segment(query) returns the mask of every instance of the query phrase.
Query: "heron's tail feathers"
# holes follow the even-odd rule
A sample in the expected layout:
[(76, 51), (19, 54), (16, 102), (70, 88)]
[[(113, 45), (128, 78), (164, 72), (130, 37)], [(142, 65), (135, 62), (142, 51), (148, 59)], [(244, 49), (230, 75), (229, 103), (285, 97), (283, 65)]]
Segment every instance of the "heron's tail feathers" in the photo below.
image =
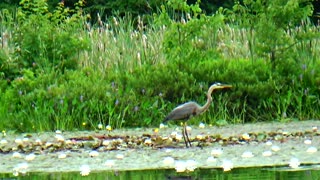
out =
[(165, 123), (170, 120), (167, 116), (163, 121), (163, 123)]

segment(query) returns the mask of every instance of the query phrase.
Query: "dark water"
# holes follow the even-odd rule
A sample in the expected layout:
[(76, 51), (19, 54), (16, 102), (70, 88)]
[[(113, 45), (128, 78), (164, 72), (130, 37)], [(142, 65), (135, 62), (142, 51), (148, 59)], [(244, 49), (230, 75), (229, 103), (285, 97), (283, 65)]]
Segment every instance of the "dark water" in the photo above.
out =
[(28, 173), (23, 176), (16, 177), (11, 174), (0, 174), (0, 180), (30, 179), (35, 180), (48, 180), (46, 179), (59, 180), (85, 179), (106, 180), (112, 179), (121, 180), (134, 179), (141, 180), (147, 180), (151, 179), (168, 180), (255, 180), (260, 179), (273, 180), (316, 180), (320, 179), (320, 167), (303, 167), (300, 169), (295, 170), (285, 167), (267, 167), (265, 168), (243, 168), (233, 169), (228, 172), (223, 172), (222, 169), (198, 169), (191, 173), (177, 173), (174, 169), (166, 170), (151, 170), (141, 171), (101, 172), (92, 172), (87, 176), (81, 176), (79, 172), (61, 173)]

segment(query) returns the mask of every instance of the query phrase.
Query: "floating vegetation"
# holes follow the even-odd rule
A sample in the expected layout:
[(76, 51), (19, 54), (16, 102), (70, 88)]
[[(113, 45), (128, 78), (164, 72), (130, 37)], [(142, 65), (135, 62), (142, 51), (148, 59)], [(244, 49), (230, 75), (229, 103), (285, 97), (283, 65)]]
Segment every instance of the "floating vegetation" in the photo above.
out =
[[(117, 171), (151, 169), (171, 169), (180, 173), (185, 172), (192, 172), (200, 168), (217, 168), (223, 171), (231, 171), (235, 168), (259, 166), (285, 166), (291, 169), (300, 169), (302, 165), (318, 164), (320, 162), (315, 157), (319, 156), (317, 149), (319, 145), (320, 135), (317, 131), (312, 131), (311, 122), (302, 122), (307, 125), (296, 128), (290, 128), (291, 124), (286, 124), (291, 131), (287, 131), (283, 127), (279, 130), (278, 126), (283, 124), (275, 124), (271, 127), (265, 124), (239, 125), (232, 127), (193, 127), (189, 133), (193, 148), (185, 148), (184, 142), (180, 139), (178, 131), (174, 128), (159, 129), (156, 133), (153, 129), (138, 129), (105, 131), (107, 130), (95, 131), (65, 132), (53, 133), (15, 134), (7, 133), (2, 139), (0, 146), (0, 151), (4, 163), (0, 173), (9, 172), (18, 175), (37, 171), (38, 172), (74, 171), (81, 172), (80, 176), (86, 176), (96, 171), (112, 170)], [(312, 140), (312, 146), (305, 141)]]

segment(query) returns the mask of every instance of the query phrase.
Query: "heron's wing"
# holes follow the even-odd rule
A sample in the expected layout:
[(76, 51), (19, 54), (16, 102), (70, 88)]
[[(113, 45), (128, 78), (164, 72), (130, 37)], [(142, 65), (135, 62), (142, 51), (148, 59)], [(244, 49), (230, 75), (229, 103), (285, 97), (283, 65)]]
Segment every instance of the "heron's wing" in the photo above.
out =
[(194, 102), (189, 102), (184, 104), (183, 104), (179, 106), (172, 110), (169, 114), (165, 119), (164, 121), (173, 120), (184, 120), (188, 119), (192, 116), (196, 115), (197, 113), (197, 108), (200, 106)]

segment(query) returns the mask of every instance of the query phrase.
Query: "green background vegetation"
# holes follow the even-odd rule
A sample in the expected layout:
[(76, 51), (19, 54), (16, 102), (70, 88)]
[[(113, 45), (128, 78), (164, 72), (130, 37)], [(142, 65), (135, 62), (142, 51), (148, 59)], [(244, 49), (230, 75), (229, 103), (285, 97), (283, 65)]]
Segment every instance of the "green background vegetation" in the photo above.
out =
[(28, 131), (71, 130), (95, 129), (99, 123), (117, 128), (125, 127), (158, 126), (163, 119), (176, 105), (192, 100), (202, 104), (206, 102), (205, 93), (210, 85), (215, 82), (231, 84), (234, 88), (213, 93), (214, 103), (207, 112), (189, 123), (204, 122), (210, 124), (223, 125), (229, 123), (318, 119), (320, 115), (320, 39), (319, 26), (309, 20), (314, 13), (312, 2), (299, 0), (257, 1), (249, 0), (239, 3), (230, 2), (229, 8), (210, 7), (214, 13), (204, 13), (199, 2), (188, 3), (182, 0), (152, 1), (150, 13), (134, 12), (130, 10), (126, 13), (121, 12), (126, 6), (109, 2), (110, 7), (120, 7), (112, 14), (107, 14), (103, 11), (92, 10), (82, 1), (76, 2), (70, 9), (63, 4), (48, 4), (43, 0), (21, 0), (17, 9), (4, 5), (0, 12), (0, 32), (1, 37), (0, 60), (0, 130)]

